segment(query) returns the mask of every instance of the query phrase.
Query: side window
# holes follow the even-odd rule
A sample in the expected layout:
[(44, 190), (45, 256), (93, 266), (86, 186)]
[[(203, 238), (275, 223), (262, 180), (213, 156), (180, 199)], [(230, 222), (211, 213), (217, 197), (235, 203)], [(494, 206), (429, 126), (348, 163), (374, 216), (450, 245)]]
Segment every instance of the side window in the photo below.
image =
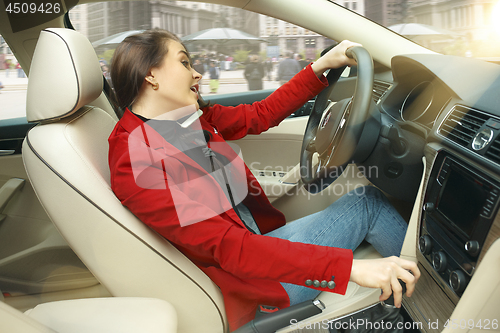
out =
[(26, 117), (26, 98), (28, 78), (7, 44), (4, 39), (0, 37), (0, 120), (22, 117)]
[[(335, 42), (307, 29), (273, 18), (236, 8), (213, 4), (184, 1), (163, 1), (154, 3), (141, 1), (123, 1), (125, 2), (91, 3), (77, 6), (71, 10), (69, 16), (73, 26), (89, 38), (96, 49), (104, 75), (109, 80), (109, 71), (114, 51), (119, 42), (129, 35), (146, 29), (159, 28), (172, 32), (182, 39), (192, 58), (194, 67), (203, 77), (200, 85), (202, 97), (209, 99), (214, 95), (252, 91), (277, 89), (301, 69), (318, 58), (322, 50)], [(308, 107), (295, 114), (306, 115)]]

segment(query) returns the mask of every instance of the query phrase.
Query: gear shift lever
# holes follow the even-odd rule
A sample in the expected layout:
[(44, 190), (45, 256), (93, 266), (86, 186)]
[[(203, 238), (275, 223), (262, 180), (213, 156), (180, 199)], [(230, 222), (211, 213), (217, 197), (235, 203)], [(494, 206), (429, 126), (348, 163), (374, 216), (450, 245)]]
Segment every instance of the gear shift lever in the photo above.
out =
[[(393, 294), (386, 300), (374, 305), (369, 308), (340, 319), (331, 326), (329, 332), (334, 333), (404, 333), (404, 319), (399, 308), (394, 307), (394, 299)], [(406, 291), (406, 286), (404, 282), (400, 280), (398, 280), (402, 286), (404, 294)]]
[[(384, 301), (381, 302), (382, 305), (386, 307), (396, 308), (394, 304), (394, 293), (392, 293), (388, 299)], [(398, 280), (402, 287), (402, 294), (404, 295), (406, 292), (406, 283), (399, 279)]]

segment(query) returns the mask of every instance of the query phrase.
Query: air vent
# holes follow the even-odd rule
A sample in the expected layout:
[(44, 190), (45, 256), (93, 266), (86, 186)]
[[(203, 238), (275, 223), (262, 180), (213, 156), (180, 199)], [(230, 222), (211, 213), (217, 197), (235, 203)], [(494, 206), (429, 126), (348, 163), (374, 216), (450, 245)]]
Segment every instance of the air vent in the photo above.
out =
[(491, 160), (493, 162), (500, 164), (500, 136), (496, 136), (498, 137), (491, 143), (491, 145), (486, 152), (485, 156)]
[(438, 130), (441, 135), (454, 142), (464, 147), (468, 147), (476, 134), (483, 124), (489, 119), (488, 115), (479, 111), (460, 105), (455, 105)]
[(391, 84), (386, 82), (378, 81), (374, 81), (373, 84), (373, 100), (378, 104), (384, 95), (391, 86)]

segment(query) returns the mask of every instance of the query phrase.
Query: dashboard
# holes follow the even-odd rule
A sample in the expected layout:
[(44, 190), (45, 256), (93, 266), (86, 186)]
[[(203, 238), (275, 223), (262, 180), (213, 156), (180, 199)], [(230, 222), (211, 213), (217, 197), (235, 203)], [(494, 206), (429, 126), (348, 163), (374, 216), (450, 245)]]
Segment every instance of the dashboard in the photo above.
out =
[(428, 55), (411, 55), (394, 57), (392, 61), (392, 69), (393, 81), (390, 88), (379, 103), (381, 110), (395, 120), (419, 126), (430, 133), (434, 126), (454, 105), (459, 104), (472, 108), (493, 116), (500, 116), (500, 111), (497, 106), (500, 101), (500, 95), (496, 92), (500, 91), (500, 65), (476, 59), (452, 56), (426, 54)]
[[(500, 175), (500, 65), (475, 59), (452, 56), (428, 55), (395, 56), (392, 61), (392, 81), (375, 80), (374, 87), (381, 86), (386, 89), (379, 93), (377, 103), (381, 113), (391, 118), (393, 122), (402, 128), (410, 129), (428, 142), (437, 142), (454, 151)], [(383, 79), (387, 80), (387, 74)]]
[[(374, 89), (377, 96), (376, 102), (380, 113), (399, 129), (400, 137), (409, 141), (416, 137), (424, 141), (424, 145), (414, 145), (407, 141), (407, 149), (425, 160), (424, 180), (420, 198), (421, 206), (418, 216), (417, 241), (417, 257), (423, 278), (426, 289), (418, 291), (416, 296), (405, 300), (405, 306), (413, 319), (422, 322), (440, 320), (444, 323), (465, 295), (468, 287), (487, 251), (500, 236), (500, 147), (500, 65), (470, 58), (427, 54), (399, 56), (392, 58), (392, 76), (385, 73), (375, 75)], [(481, 300), (475, 305), (473, 301), (469, 306), (481, 307), (489, 295), (469, 295), (467, 300)], [(388, 158), (404, 164), (405, 158), (388, 154)], [(433, 329), (429, 326), (423, 331), (438, 332), (442, 327)]]

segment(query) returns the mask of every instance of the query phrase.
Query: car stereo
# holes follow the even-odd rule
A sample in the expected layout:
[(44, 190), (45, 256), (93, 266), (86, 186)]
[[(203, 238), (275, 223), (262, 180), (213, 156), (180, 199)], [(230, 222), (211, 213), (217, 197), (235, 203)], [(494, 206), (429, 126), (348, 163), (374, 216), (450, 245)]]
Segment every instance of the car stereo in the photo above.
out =
[(459, 297), (461, 296), (474, 272), (479, 255), (497, 211), (500, 192), (500, 184), (481, 171), (445, 152), (440, 152), (437, 157), (432, 170), (424, 199), (419, 244), (419, 250), (429, 262), (434, 269)]

